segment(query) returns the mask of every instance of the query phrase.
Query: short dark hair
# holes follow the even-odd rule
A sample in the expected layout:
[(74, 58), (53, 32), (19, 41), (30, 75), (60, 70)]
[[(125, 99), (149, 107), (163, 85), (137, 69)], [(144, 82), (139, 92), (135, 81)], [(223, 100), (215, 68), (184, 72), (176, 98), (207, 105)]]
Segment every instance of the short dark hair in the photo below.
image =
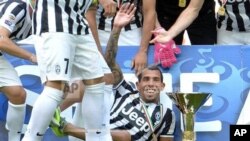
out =
[(156, 65), (151, 65), (149, 66), (142, 70), (142, 71), (138, 76), (138, 81), (140, 82), (142, 78), (143, 72), (146, 70), (154, 70), (159, 71), (161, 79), (161, 82), (163, 82), (163, 75), (161, 69)]

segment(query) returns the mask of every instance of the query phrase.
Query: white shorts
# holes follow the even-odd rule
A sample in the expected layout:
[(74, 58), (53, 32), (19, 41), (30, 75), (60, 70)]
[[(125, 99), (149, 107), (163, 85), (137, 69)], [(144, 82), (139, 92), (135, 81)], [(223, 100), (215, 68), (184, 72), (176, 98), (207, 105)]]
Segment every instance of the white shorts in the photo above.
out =
[(85, 35), (74, 35), (66, 33), (44, 33), (40, 36), (35, 36), (35, 46), (37, 57), (38, 63), (41, 73), (41, 79), (43, 83), (48, 80), (52, 81), (57, 80), (65, 81), (74, 80), (85, 80), (97, 78), (103, 76), (103, 72), (101, 64), (101, 57), (98, 52), (95, 42), (91, 34)]
[(105, 60), (103, 56), (100, 52), (98, 52), (101, 57), (100, 56), (100, 61), (103, 71), (104, 74), (108, 74), (112, 73), (108, 65), (107, 66), (107, 62)]
[[(122, 30), (119, 37), (118, 45), (121, 46), (139, 46), (141, 41), (142, 28), (136, 28), (128, 31)], [(106, 47), (107, 45), (108, 40), (110, 36), (111, 31), (98, 30), (99, 39), (100, 39), (101, 46)]]
[(2, 56), (0, 56), (0, 87), (9, 86), (22, 86), (20, 79), (18, 76), (17, 72), (16, 71), (12, 65)]
[(217, 29), (217, 44), (220, 45), (249, 45), (250, 43), (249, 36), (250, 38), (250, 32), (242, 32), (232, 31), (228, 31), (224, 29)]

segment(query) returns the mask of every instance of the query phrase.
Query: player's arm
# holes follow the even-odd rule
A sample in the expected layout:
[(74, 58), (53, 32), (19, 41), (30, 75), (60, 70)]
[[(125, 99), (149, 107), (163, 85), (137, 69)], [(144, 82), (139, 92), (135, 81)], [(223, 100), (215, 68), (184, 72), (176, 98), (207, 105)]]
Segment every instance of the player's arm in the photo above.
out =
[(96, 15), (97, 5), (99, 3), (92, 3), (92, 4), (86, 13), (85, 16), (89, 24), (90, 29), (92, 33), (92, 37), (93, 36), (99, 51), (100, 51), (103, 55), (102, 50), (98, 34), (96, 19)]
[(116, 62), (116, 58), (115, 60), (117, 54), (118, 46), (118, 40), (120, 32), (121, 29), (114, 26), (109, 39), (105, 52), (105, 59), (113, 74), (114, 78), (114, 86), (118, 85), (119, 83), (120, 82), (121, 82), (123, 78), (123, 74), (120, 67), (119, 66)]
[(121, 82), (123, 78), (123, 75), (121, 69), (117, 63), (116, 62), (116, 58), (118, 47), (118, 40), (121, 30), (124, 26), (130, 22), (134, 15), (134, 13), (136, 9), (133, 4), (125, 3), (127, 4), (123, 4), (116, 16), (114, 20), (113, 27), (108, 43), (106, 48), (105, 55), (105, 59), (113, 74), (115, 79), (114, 84), (115, 86)]
[(142, 6), (143, 24), (141, 37), (141, 41), (139, 50), (135, 56), (132, 63), (132, 66), (136, 73), (137, 74), (141, 72), (147, 65), (147, 58), (149, 43), (150, 40), (152, 35), (151, 31), (154, 29), (155, 23), (156, 14), (155, 9), (155, 1), (157, 0), (142, 0)]
[[(68, 135), (75, 137), (79, 139), (85, 139), (85, 130), (84, 128), (80, 128), (70, 123), (66, 123), (65, 128), (64, 126), (63, 132)], [(131, 135), (125, 130), (111, 130), (111, 134), (113, 141), (131, 141)]]
[(159, 42), (164, 43), (169, 41), (175, 37), (184, 30), (196, 19), (199, 14), (200, 9), (201, 9), (204, 2), (204, 0), (191, 0), (189, 4), (185, 10), (181, 13), (176, 21), (167, 32), (164, 33), (158, 37), (155, 38), (158, 38), (153, 40), (150, 42), (155, 42), (155, 41)]
[(9, 54), (15, 56), (28, 60), (34, 63), (36, 62), (36, 56), (33, 54), (20, 47), (16, 44), (9, 38), (10, 34), (10, 31), (4, 27), (0, 25), (0, 50)]
[(31, 53), (22, 48), (21, 48), (10, 39), (10, 36), (11, 34), (14, 30), (15, 26), (23, 20), (25, 20), (26, 6), (25, 4), (20, 4), (16, 2), (12, 1), (14, 2), (12, 3), (8, 6), (3, 14), (0, 19), (0, 50), (9, 54), (15, 56), (32, 61), (32, 62), (36, 62), (36, 56)]
[(176, 37), (178, 34), (184, 30), (196, 19), (199, 14), (200, 9), (201, 9), (204, 2), (204, 0), (191, 0), (188, 6), (179, 16), (177, 20), (174, 24), (168, 31), (171, 36), (172, 34), (172, 38)]
[(173, 138), (167, 137), (160, 137), (159, 141), (173, 141)]
[(131, 141), (131, 136), (129, 132), (125, 130), (111, 130), (111, 134), (113, 141)]
[(151, 38), (152, 35), (151, 32), (154, 28), (155, 24), (156, 12), (155, 10), (156, 0), (143, 0), (142, 5), (143, 22), (142, 35), (141, 43), (139, 52), (140, 51), (141, 52), (147, 53), (148, 49), (149, 42)]

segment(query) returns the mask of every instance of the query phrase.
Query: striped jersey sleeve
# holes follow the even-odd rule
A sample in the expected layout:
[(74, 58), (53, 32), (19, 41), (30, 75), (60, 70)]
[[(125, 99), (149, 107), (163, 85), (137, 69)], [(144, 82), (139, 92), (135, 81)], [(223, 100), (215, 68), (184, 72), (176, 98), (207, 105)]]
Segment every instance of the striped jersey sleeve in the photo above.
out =
[(10, 31), (10, 38), (13, 39), (19, 40), (27, 38), (31, 33), (31, 17), (29, 11), (29, 9), (26, 3), (20, 0), (7, 0), (9, 1), (4, 1), (0, 3), (0, 25)]
[[(137, 8), (134, 15), (134, 19), (121, 30), (124, 30), (126, 31), (142, 27), (142, 9), (141, 11), (142, 4), (142, 0), (114, 0), (115, 2), (120, 3), (128, 3), (126, 2), (134, 3)], [(96, 19), (99, 31), (100, 30), (111, 31), (113, 26), (113, 22), (115, 17), (111, 18), (108, 18), (103, 15), (104, 13), (104, 9), (99, 3), (96, 16)], [(117, 9), (118, 10), (119, 10), (118, 6)]]
[(76, 35), (80, 35), (89, 34), (89, 29), (88, 24), (84, 16), (85, 13), (88, 9), (92, 1), (93, 0), (39, 0), (37, 3), (34, 13), (33, 24), (34, 25), (33, 32), (34, 34), (39, 35), (42, 33), (49, 32), (62, 32)]
[[(250, 32), (250, 1), (248, 0), (228, 0), (226, 3), (225, 7), (226, 11), (225, 16), (220, 16), (218, 13), (218, 28), (224, 29), (230, 31), (249, 32)], [(220, 4), (222, 3), (219, 0)]]
[[(121, 94), (122, 96), (118, 98), (115, 102), (111, 110), (111, 116), (110, 125), (111, 129), (127, 130), (130, 134), (133, 141), (151, 141), (153, 137), (153, 133), (158, 136), (165, 137), (173, 137), (173, 135), (175, 124), (175, 117), (172, 110), (166, 107), (161, 103), (157, 104), (153, 103), (144, 103), (140, 98), (138, 91), (128, 92), (131, 91), (127, 89), (125, 94)], [(115, 89), (119, 89), (120, 87), (125, 88), (124, 85), (126, 86), (131, 85), (125, 81), (123, 81), (120, 86)]]

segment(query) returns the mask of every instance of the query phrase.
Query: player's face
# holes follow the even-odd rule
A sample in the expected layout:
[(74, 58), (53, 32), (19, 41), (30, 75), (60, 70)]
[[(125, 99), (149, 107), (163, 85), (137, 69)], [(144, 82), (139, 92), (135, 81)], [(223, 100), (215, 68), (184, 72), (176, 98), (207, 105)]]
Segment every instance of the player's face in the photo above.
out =
[(151, 102), (157, 103), (159, 100), (159, 96), (161, 91), (164, 88), (165, 84), (161, 82), (161, 76), (159, 71), (155, 70), (144, 70), (142, 76), (141, 81), (136, 83), (137, 85), (137, 87), (140, 93), (140, 95), (143, 101), (147, 103), (153, 103)]

